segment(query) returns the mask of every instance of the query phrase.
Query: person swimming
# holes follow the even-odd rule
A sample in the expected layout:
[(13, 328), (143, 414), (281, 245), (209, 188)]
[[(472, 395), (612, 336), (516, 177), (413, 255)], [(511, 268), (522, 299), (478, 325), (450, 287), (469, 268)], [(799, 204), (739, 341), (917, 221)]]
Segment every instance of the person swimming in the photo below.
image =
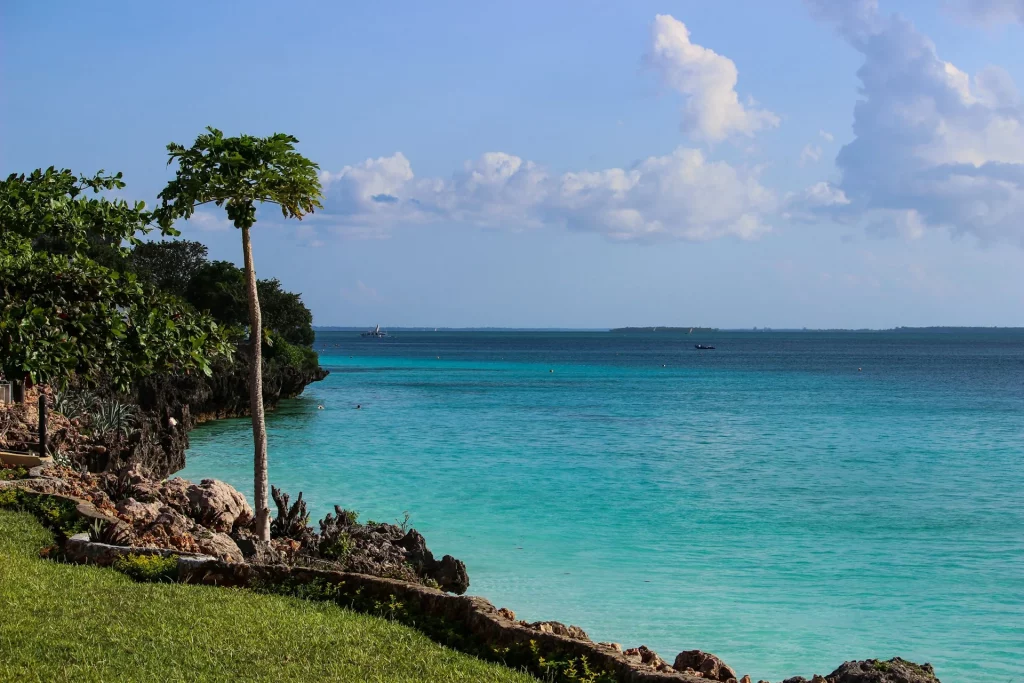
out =
[(361, 409), (361, 404), (357, 404), (356, 409)]
[(318, 410), (324, 410), (324, 406), (322, 405), (318, 405)]

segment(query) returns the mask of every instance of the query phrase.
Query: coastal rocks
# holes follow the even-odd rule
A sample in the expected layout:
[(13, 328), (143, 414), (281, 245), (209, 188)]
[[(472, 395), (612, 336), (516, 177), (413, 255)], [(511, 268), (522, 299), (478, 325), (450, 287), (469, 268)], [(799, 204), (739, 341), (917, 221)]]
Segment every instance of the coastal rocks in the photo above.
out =
[(512, 622), (516, 622), (516, 617), (515, 613), (511, 610), (503, 607), (497, 610), (497, 612), (500, 616)]
[(541, 621), (528, 624), (528, 627), (543, 633), (550, 633), (576, 639), (577, 640), (590, 641), (590, 639), (584, 630), (578, 626), (572, 625), (567, 626), (561, 622), (553, 621)]
[[(435, 560), (433, 555), (427, 547), (424, 537), (415, 529), (411, 529), (393, 543), (405, 552), (405, 561), (423, 575), (437, 582), (443, 590), (461, 595), (465, 593), (469, 586), (469, 577), (464, 563), (450, 555), (446, 555), (439, 561)], [(391, 527), (397, 529), (394, 525), (377, 525), (381, 527)]]
[(138, 526), (147, 527), (153, 524), (160, 515), (161, 504), (157, 502), (144, 503), (136, 500), (135, 498), (129, 498), (117, 504), (117, 508), (118, 512), (134, 525)]
[(691, 669), (702, 674), (704, 678), (723, 682), (737, 678), (736, 672), (715, 655), (698, 650), (692, 650), (679, 653), (674, 662), (674, 669), (682, 671)]
[(939, 683), (932, 666), (927, 663), (920, 665), (897, 657), (886, 661), (873, 659), (858, 661), (847, 661), (823, 679), (829, 683)]
[[(160, 477), (166, 477), (183, 468), (188, 440), (187, 434), (196, 424), (210, 420), (249, 415), (249, 355), (243, 346), (232, 361), (218, 361), (209, 377), (197, 374), (176, 376), (154, 375), (142, 379), (133, 388), (133, 399), (139, 410), (135, 434), (129, 444), (90, 465), (90, 469), (116, 471), (128, 463), (140, 462)], [(329, 373), (321, 368), (301, 369), (265, 361), (263, 371), (263, 403), (267, 411), (273, 411), (282, 399), (298, 396), (308, 384), (323, 379)]]
[(663, 661), (658, 654), (644, 645), (640, 645), (639, 647), (627, 649), (623, 653), (626, 657), (637, 660), (641, 663), (659, 669), (666, 667), (667, 663)]
[(195, 534), (197, 546), (204, 553), (229, 563), (244, 563), (245, 559), (239, 547), (231, 537), (224, 533), (207, 533)]
[(429, 569), (428, 577), (436, 581), (442, 590), (461, 595), (465, 593), (470, 584), (467, 570), (464, 563), (450, 555), (444, 555), (442, 560)]
[(254, 512), (243, 495), (230, 485), (214, 479), (205, 479), (197, 486), (193, 484), (186, 489), (185, 495), (191, 506), (191, 517), (200, 524), (217, 532), (231, 532), (235, 527), (248, 525), (254, 518)]

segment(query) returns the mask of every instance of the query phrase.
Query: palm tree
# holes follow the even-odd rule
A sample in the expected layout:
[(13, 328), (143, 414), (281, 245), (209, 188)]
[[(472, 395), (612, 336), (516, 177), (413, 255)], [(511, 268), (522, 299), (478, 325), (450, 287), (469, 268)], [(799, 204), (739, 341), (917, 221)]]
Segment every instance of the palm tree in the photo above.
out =
[(198, 206), (210, 203), (225, 207), (228, 218), (241, 231), (249, 313), (250, 377), (249, 386), (254, 442), (254, 496), (257, 534), (262, 541), (270, 541), (270, 513), (268, 501), (267, 446), (262, 391), (262, 345), (263, 331), (252, 252), (250, 232), (256, 221), (256, 204), (276, 204), (285, 218), (300, 218), (320, 207), (322, 191), (318, 175), (319, 166), (294, 150), (297, 139), (290, 135), (276, 134), (262, 138), (253, 136), (225, 137), (220, 130), (208, 127), (189, 149), (177, 143), (168, 144), (169, 164), (178, 162), (176, 176), (159, 195), (163, 205), (155, 212), (161, 227), (168, 231), (176, 219), (190, 217)]

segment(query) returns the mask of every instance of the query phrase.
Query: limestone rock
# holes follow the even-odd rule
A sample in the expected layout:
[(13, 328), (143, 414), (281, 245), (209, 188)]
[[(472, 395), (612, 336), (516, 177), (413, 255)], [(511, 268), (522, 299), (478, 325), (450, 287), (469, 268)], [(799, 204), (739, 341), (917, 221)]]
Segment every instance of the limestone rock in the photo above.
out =
[(133, 525), (147, 527), (151, 525), (157, 518), (160, 514), (161, 504), (157, 502), (147, 503), (138, 502), (135, 498), (129, 498), (117, 504), (117, 510), (131, 520)]
[(196, 541), (201, 551), (204, 553), (225, 561), (229, 563), (241, 563), (245, 561), (242, 553), (239, 547), (231, 537), (224, 533), (217, 532), (210, 534), (197, 534)]
[(461, 595), (465, 593), (469, 586), (469, 577), (464, 563), (450, 555), (445, 555), (430, 573), (430, 578), (434, 579), (440, 586), (444, 590)]
[(514, 622), (516, 619), (515, 613), (511, 610), (505, 607), (498, 609), (498, 614), (504, 618)]
[(248, 525), (254, 518), (254, 512), (243, 495), (230, 485), (215, 479), (204, 479), (198, 486), (194, 484), (186, 488), (185, 495), (191, 506), (191, 517), (200, 524), (216, 532), (229, 532), (236, 527)]
[(580, 640), (589, 641), (590, 639), (582, 628), (573, 625), (567, 626), (561, 622), (553, 621), (540, 621), (529, 624), (529, 627), (544, 633), (551, 633)]
[(691, 650), (678, 653), (674, 663), (674, 668), (681, 671), (690, 668), (703, 674), (704, 678), (725, 682), (732, 678), (737, 678), (736, 672), (715, 655), (698, 650)]
[(939, 683), (939, 679), (935, 675), (933, 667), (928, 663), (920, 665), (897, 657), (886, 661), (871, 659), (867, 660), (846, 662), (822, 680), (830, 683)]
[[(644, 645), (640, 645), (639, 647), (626, 650), (623, 654), (634, 659), (638, 658), (644, 664), (657, 668), (666, 664), (655, 652)], [(672, 668), (678, 669), (680, 667), (676, 666)]]

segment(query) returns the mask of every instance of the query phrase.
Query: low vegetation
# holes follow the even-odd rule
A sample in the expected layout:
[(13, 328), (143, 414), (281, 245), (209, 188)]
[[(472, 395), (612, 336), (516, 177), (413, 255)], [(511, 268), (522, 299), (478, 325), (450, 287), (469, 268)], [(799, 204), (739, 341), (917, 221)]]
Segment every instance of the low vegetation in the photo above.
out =
[(335, 681), (460, 681), (525, 682), (535, 678), (461, 654), (435, 644), (419, 632), (387, 619), (357, 614), (332, 604), (239, 590), (165, 583), (137, 583), (114, 570), (61, 564), (39, 559), (39, 550), (52, 544), (52, 536), (28, 513), (0, 510), (0, 602), (5, 617), (0, 621), (0, 680), (97, 681), (131, 680), (252, 681), (330, 680)]

